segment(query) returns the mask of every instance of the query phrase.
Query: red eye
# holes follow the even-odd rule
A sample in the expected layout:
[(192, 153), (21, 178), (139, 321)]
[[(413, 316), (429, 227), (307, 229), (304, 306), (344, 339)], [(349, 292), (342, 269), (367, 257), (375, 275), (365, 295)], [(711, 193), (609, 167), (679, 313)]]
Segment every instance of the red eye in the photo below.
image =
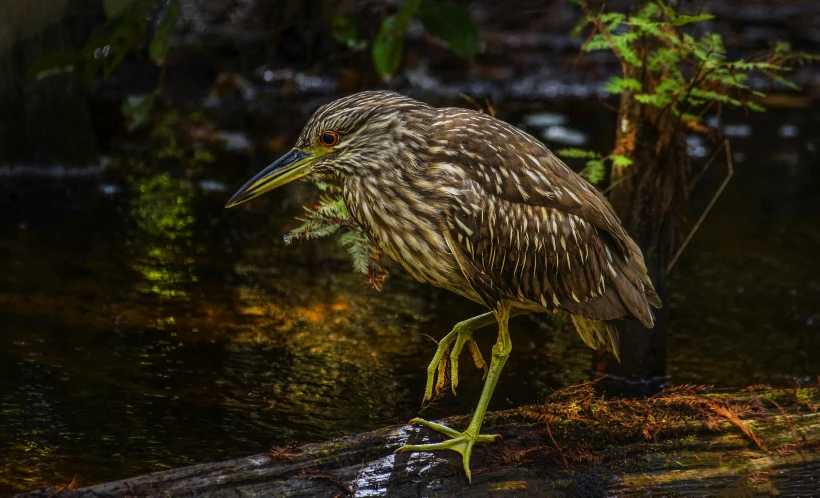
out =
[(339, 140), (339, 136), (335, 132), (329, 131), (325, 131), (320, 134), (319, 139), (321, 144), (328, 147), (333, 146), (337, 144)]

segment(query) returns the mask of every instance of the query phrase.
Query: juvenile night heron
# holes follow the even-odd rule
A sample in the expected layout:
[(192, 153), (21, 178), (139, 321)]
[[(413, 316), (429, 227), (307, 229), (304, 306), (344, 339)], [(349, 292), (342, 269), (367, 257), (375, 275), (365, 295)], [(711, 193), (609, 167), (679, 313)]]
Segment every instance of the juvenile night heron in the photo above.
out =
[[(641, 251), (626, 232), (603, 196), (562, 162), (539, 141), (515, 127), (487, 115), (459, 108), (436, 108), (393, 92), (368, 91), (341, 98), (318, 109), (306, 124), (294, 148), (245, 184), (227, 203), (229, 208), (299, 178), (334, 178), (341, 182), (347, 208), (375, 245), (418, 280), (442, 287), (488, 307), (490, 312), (458, 323), (441, 341), (427, 372), (425, 400), (432, 398), (433, 386), (443, 387), (448, 350), (453, 390), (458, 385), (458, 356), (467, 345), (477, 366), (486, 370), (486, 382), (470, 425), (462, 432), (418, 418), (411, 420), (450, 437), (442, 443), (404, 446), (398, 451), (454, 450), (462, 455), (464, 470), (470, 480), (470, 457), (474, 443), (494, 441), (498, 436), (479, 434), (488, 404), (512, 346), (507, 323), (511, 316), (535, 312), (568, 312), (586, 345), (618, 352), (618, 339), (611, 320), (634, 317), (650, 328), (654, 320), (650, 307), (661, 306), (647, 273)], [(498, 322), (499, 330), (488, 369), (471, 335), (477, 329)]]

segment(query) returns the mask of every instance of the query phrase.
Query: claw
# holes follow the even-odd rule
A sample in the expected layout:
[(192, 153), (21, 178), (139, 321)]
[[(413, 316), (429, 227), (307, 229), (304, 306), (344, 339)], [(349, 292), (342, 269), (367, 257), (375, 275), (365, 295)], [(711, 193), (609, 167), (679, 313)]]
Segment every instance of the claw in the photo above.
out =
[[(500, 303), (498, 309), (459, 323), (439, 344), (437, 351), (427, 369), (428, 374), (425, 401), (431, 398), (435, 373), (439, 372), (438, 392), (443, 383), (447, 360), (444, 356), (448, 351), (452, 342), (456, 340), (450, 359), (454, 394), (458, 379), (458, 357), (465, 344), (469, 348), (476, 366), (485, 370), (485, 382), (481, 397), (468, 427), (464, 432), (458, 432), (448, 427), (418, 418), (411, 420), (411, 424), (423, 425), (446, 435), (451, 439), (440, 443), (417, 445), (406, 445), (396, 450), (396, 453), (412, 451), (433, 451), (446, 449), (455, 451), (462, 455), (464, 470), (467, 478), (471, 483), (470, 459), (475, 442), (488, 442), (498, 440), (500, 435), (479, 435), (489, 402), (498, 380), (499, 374), (510, 353), (512, 346), (508, 329), (508, 321), (511, 313), (509, 304)], [(499, 324), (498, 339), (492, 350), (492, 360), (489, 369), (472, 337), (472, 332), (477, 329), (495, 322)]]
[[(427, 383), (423, 403), (432, 399), (433, 391), (438, 394), (444, 387), (446, 382), (447, 360), (446, 353), (449, 353), (451, 386), (454, 396), (459, 382), (458, 371), (459, 357), (466, 345), (470, 351), (476, 367), (484, 370), (483, 378), (487, 378), (488, 366), (484, 360), (477, 345), (472, 337), (473, 329), (465, 327), (462, 323), (456, 325), (450, 333), (442, 339), (432, 360), (427, 369)], [(452, 344), (452, 350), (449, 349)]]
[(477, 368), (482, 368), (484, 371), (482, 378), (482, 380), (486, 379), (488, 372), (488, 366), (486, 362), (485, 362), (477, 345), (472, 338), (467, 344), (468, 347), (473, 357), (474, 362)]
[[(434, 389), (437, 394), (445, 387), (446, 379), (447, 364), (448, 358), (445, 354), (449, 352), (451, 383), (454, 395), (458, 382), (458, 357), (466, 344), (472, 353), (474, 361), (479, 368), (484, 368), (486, 373), (486, 366), (472, 337), (472, 331), (458, 324), (446, 337), (442, 339), (432, 360), (427, 369), (427, 382), (423, 402), (429, 401), (432, 397)], [(450, 351), (450, 346), (455, 341), (452, 351)]]
[(445, 358), (443, 358), (439, 361), (438, 370), (438, 380), (436, 384), (435, 391), (437, 395), (444, 387), (446, 382), (446, 369), (447, 363)]
[(413, 425), (421, 425), (446, 435), (452, 439), (437, 443), (414, 445), (405, 445), (397, 449), (394, 453), (425, 451), (452, 450), (462, 455), (463, 467), (469, 483), (471, 483), (471, 479), (470, 460), (473, 447), (476, 442), (491, 442), (502, 438), (500, 435), (488, 435), (478, 434), (471, 424), (464, 432), (459, 432), (446, 426), (432, 422), (419, 418), (414, 418), (409, 422)]

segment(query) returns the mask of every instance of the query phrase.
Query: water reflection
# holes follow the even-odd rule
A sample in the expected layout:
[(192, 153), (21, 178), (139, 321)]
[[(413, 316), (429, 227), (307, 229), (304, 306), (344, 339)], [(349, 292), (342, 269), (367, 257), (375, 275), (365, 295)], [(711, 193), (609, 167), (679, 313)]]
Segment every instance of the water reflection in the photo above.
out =
[(194, 214), (191, 204), (194, 198), (194, 188), (188, 181), (169, 177), (166, 173), (145, 177), (139, 176), (131, 177), (127, 180), (129, 191), (135, 194), (130, 204), (130, 219), (137, 229), (133, 236), (135, 240), (143, 243), (133, 249), (136, 253), (129, 263), (132, 268), (144, 276), (146, 286), (145, 291), (165, 297), (185, 297), (184, 285), (198, 281), (192, 271), (190, 253), (204, 248), (191, 247), (192, 228), (195, 221)]
[[(458, 321), (482, 312), (478, 307), (455, 296), (417, 283), (395, 268), (381, 293), (370, 290), (352, 270), (346, 256), (331, 240), (285, 244), (281, 238), (312, 188), (301, 183), (236, 210), (223, 210), (226, 191), (213, 185), (237, 185), (248, 165), (234, 165), (238, 178), (211, 173), (206, 182), (123, 165), (104, 178), (49, 179), (25, 177), (0, 184), (0, 199), (12, 199), (0, 210), (0, 493), (69, 481), (76, 475), (86, 484), (190, 463), (223, 459), (261, 452), (274, 445), (315, 441), (405, 421), (419, 412), (425, 369), (440, 338)], [(675, 270), (669, 357), (671, 381), (743, 385), (760, 382), (787, 383), (818, 372), (820, 280), (815, 250), (820, 244), (818, 179), (803, 142), (790, 138), (790, 143), (768, 151), (760, 141), (736, 145), (748, 158)], [(514, 348), (490, 408), (499, 409), (530, 401), (587, 378), (592, 355), (571, 327), (543, 316), (515, 318), (511, 326)], [(464, 360), (458, 397), (447, 396), (425, 414), (429, 419), (472, 410), (482, 385), (481, 373)], [(489, 328), (476, 336), (486, 356), (496, 336)]]

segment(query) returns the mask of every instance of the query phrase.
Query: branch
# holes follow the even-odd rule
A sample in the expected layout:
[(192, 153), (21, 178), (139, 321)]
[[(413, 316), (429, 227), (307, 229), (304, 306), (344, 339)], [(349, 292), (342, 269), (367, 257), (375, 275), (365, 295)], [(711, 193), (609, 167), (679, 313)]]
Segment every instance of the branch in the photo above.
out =
[(682, 253), (687, 246), (691, 239), (698, 229), (729, 182), (733, 175), (734, 171), (729, 140), (726, 138), (724, 141), (724, 147), (726, 151), (727, 165), (727, 175), (696, 223), (685, 239), (681, 246), (675, 254), (666, 269), (666, 272), (669, 273), (676, 263)]

